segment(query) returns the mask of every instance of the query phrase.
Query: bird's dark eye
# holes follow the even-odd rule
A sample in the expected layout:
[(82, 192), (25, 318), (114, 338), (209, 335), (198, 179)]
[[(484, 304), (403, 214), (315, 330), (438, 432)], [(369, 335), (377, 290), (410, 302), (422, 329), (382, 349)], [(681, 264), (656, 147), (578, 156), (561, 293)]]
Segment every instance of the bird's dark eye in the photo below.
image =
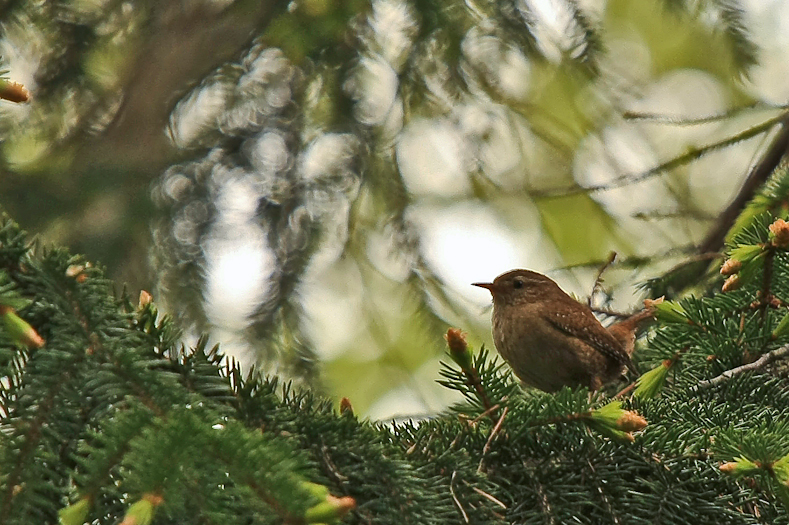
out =
[(524, 282), (522, 279), (518, 278), (517, 278), (513, 280), (513, 286), (515, 289), (519, 289), (523, 288), (525, 283)]

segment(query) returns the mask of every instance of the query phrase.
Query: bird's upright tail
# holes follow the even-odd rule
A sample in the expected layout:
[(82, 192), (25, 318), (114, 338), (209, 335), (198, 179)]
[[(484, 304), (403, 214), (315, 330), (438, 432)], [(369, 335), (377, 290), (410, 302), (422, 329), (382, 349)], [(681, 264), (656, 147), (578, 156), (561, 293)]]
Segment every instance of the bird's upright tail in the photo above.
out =
[(619, 322), (615, 323), (608, 327), (608, 331), (618, 341), (629, 356), (633, 355), (636, 336), (639, 330), (645, 326), (650, 321), (654, 319), (655, 305), (662, 302), (662, 298), (655, 300), (644, 300), (645, 308), (642, 310)]

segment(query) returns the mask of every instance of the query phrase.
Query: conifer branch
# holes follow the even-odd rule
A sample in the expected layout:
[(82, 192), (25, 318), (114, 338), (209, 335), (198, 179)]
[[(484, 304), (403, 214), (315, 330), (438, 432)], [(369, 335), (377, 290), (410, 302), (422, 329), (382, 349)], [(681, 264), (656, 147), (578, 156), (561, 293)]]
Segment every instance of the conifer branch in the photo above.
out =
[[(24, 465), (30, 455), (34, 452), (38, 442), (42, 436), (42, 428), (45, 424), (50, 413), (55, 404), (56, 395), (62, 383), (59, 382), (54, 384), (39, 406), (40, 410), (25, 434), (26, 440), (17, 457), (12, 470), (5, 481), (5, 489), (2, 499), (2, 503), (0, 507), (4, 512), (0, 512), (0, 525), (6, 524), (7, 509), (9, 509), (13, 499), (16, 495), (19, 488), (18, 482), (22, 474)], [(67, 378), (70, 372), (66, 372), (62, 375)]]
[[(780, 114), (730, 137), (695, 148), (640, 173), (622, 175), (607, 183), (585, 186), (573, 186), (556, 189), (541, 190), (532, 192), (533, 196), (537, 198), (559, 198), (582, 193), (592, 193), (610, 190), (634, 184), (650, 179), (663, 173), (687, 164), (713, 152), (721, 150), (767, 132), (776, 125), (786, 122), (789, 117), (785, 114)], [(704, 244), (699, 248), (699, 252), (713, 251)]]
[(679, 117), (667, 115), (660, 113), (655, 113), (631, 111), (626, 111), (621, 115), (625, 120), (632, 121), (647, 121), (651, 123), (662, 124), (668, 124), (674, 126), (693, 126), (728, 120), (746, 111), (754, 110), (777, 109), (789, 109), (788, 105), (776, 105), (767, 103), (760, 101), (748, 104), (734, 107), (723, 112), (697, 117)]
[(727, 234), (745, 206), (752, 198), (778, 166), (789, 150), (789, 113), (783, 113), (776, 123), (780, 125), (780, 129), (767, 150), (749, 172), (748, 176), (735, 197), (729, 205), (720, 215), (716, 221), (716, 225), (698, 247), (698, 253), (713, 252), (719, 251), (723, 244)]
[(472, 356), (465, 339), (465, 335), (458, 329), (450, 328), (445, 336), (450, 352), (450, 356), (459, 364), (469, 386), (473, 388), (482, 403), (486, 413), (490, 415), (491, 419), (495, 418), (494, 407), (489, 398), (481, 381), (479, 372), (473, 362)]
[(786, 345), (763, 355), (755, 361), (726, 371), (712, 379), (701, 381), (691, 391), (695, 392), (721, 384), (736, 376), (749, 371), (758, 370), (775, 361), (789, 355), (789, 345)]

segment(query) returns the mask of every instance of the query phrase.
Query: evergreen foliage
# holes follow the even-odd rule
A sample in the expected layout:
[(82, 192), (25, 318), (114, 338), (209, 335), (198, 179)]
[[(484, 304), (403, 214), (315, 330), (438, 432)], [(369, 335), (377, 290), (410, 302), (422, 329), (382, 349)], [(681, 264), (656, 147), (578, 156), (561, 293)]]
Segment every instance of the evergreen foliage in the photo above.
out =
[(594, 393), (566, 389), (552, 395), (522, 388), (513, 379), (507, 367), (482, 350), (473, 355), (459, 331), (449, 331), (450, 359), (442, 371), (442, 385), (461, 392), (465, 400), (445, 413), (423, 421), (386, 424), (359, 420), (347, 403), (339, 413), (326, 400), (253, 371), (247, 376), (203, 340), (192, 350), (178, 346), (179, 333), (146, 297), (136, 306), (124, 292), (117, 299), (101, 270), (61, 249), (46, 249), (34, 244), (7, 218), (0, 228), (0, 310), (5, 326), (0, 332), (0, 410), (0, 524), (55, 523), (136, 523), (329, 523), (342, 519), (349, 523), (789, 523), (789, 390), (781, 367), (763, 367), (787, 354), (789, 339), (789, 224), (784, 222), (789, 165), (784, 163), (750, 206), (730, 239), (724, 292), (658, 305), (659, 327), (636, 355), (642, 369), (654, 368), (641, 377), (638, 388)]
[[(714, 207), (694, 188), (692, 162), (706, 155), (721, 164), (720, 178), (740, 176), (741, 170), (724, 161), (723, 150), (773, 131), (785, 108), (742, 80), (760, 57), (741, 0), (552, 1), (496, 0), (302, 0), (286, 1), (16, 0), (2, 4), (0, 44), (6, 63), (34, 91), (31, 105), (0, 113), (2, 205), (25, 226), (106, 264), (112, 276), (146, 289), (158, 286), (157, 300), (189, 333), (207, 333), (246, 354), (250, 360), (315, 387), (318, 340), (311, 337), (311, 285), (362, 279), (361, 290), (392, 290), (402, 301), (395, 310), (410, 313), (401, 330), (399, 317), (361, 307), (356, 309), (372, 352), (398, 357), (379, 364), (377, 373), (390, 380), (374, 382), (364, 408), (400, 386), (437, 351), (432, 333), (449, 319), (479, 334), (482, 327), (464, 298), (442, 281), (449, 277), (435, 258), (424, 212), (461, 217), (469, 210), (485, 215), (513, 235), (518, 245), (533, 243), (522, 227), (525, 222), (540, 231), (541, 268), (573, 266), (572, 279), (584, 280), (612, 249), (637, 272), (610, 272), (606, 283), (615, 289), (677, 263), (708, 225)], [(211, 296), (218, 278), (216, 242), (232, 235), (257, 242), (267, 278), (249, 302), (251, 310), (228, 316)], [(357, 384), (370, 367), (356, 354), (350, 336), (330, 349), (323, 376), (330, 387), (361, 370), (350, 382)], [(665, 142), (659, 122), (696, 126), (726, 118), (727, 124)], [(637, 210), (621, 204), (617, 196), (625, 185), (642, 194)], [(0, 96), (23, 101), (27, 96), (0, 80)], [(683, 76), (669, 103), (653, 95)], [(249, 197), (242, 215), (232, 195)], [(399, 337), (394, 341), (378, 335), (376, 325)], [(756, 140), (736, 151), (747, 159)], [(642, 162), (631, 162), (624, 151), (638, 151)], [(581, 218), (590, 226), (582, 235), (575, 228)], [(659, 207), (649, 198), (657, 188), (662, 196)], [(698, 105), (686, 94), (702, 89)], [(692, 108), (685, 119), (672, 108)], [(648, 115), (669, 110), (671, 117)]]
[[(618, 393), (564, 390), (554, 395), (521, 389), (504, 365), (482, 350), (472, 355), (459, 331), (448, 333), (452, 364), (442, 369), (440, 383), (463, 394), (464, 402), (431, 419), (388, 424), (360, 421), (346, 402), (338, 415), (329, 401), (253, 370), (246, 375), (203, 338), (192, 350), (182, 347), (177, 326), (143, 296), (137, 306), (125, 292), (117, 297), (103, 271), (64, 250), (39, 247), (6, 218), (0, 229), (0, 524), (56, 523), (334, 523), (786, 523), (789, 504), (789, 393), (782, 358), (789, 354), (789, 210), (789, 166), (783, 164), (728, 232), (724, 283), (706, 258), (649, 283), (648, 289), (677, 295), (706, 268), (699, 290), (722, 286), (723, 291), (658, 305), (659, 327), (636, 357), (646, 374)], [(177, 160), (154, 190), (158, 205), (175, 218), (192, 218), (194, 237), (169, 225), (158, 228), (163, 276), (183, 319), (202, 331), (210, 325), (200, 304), (204, 282), (201, 242), (217, 214), (218, 181), (264, 174), (257, 215), (276, 258), (272, 292), (255, 311), (245, 338), (263, 347), (285, 373), (315, 381), (315, 358), (304, 328), (296, 289), (337, 214), (353, 228), (342, 242), (348, 255), (364, 253), (368, 235), (389, 227), (394, 245), (413, 260), (405, 283), (419, 305), (420, 330), (437, 335), (444, 321), (431, 304), (454, 307), (420, 251), (418, 237), (405, 218), (411, 198), (396, 162), (392, 141), (409, 119), (422, 116), (458, 119), (451, 109), (476, 100), (523, 120), (553, 155), (566, 176), (578, 141), (600, 125), (597, 105), (566, 104), (605, 79), (603, 25), (573, 1), (558, 2), (569, 38), (553, 58), (539, 37), (536, 13), (521, 1), (407, 2), (406, 46), (387, 50), (366, 2), (216, 3), (173, 15), (168, 6), (147, 10), (145, 1), (119, 3), (11, 2), (0, 19), (47, 26), (37, 92), (39, 102), (24, 123), (7, 119), (0, 126), (18, 152), (34, 137), (53, 153), (17, 169), (43, 173), (66, 172), (65, 165), (104, 184), (89, 185), (100, 194), (128, 171), (154, 173)], [(758, 60), (737, 1), (663, 1), (676, 16), (714, 23), (716, 42), (732, 55), (720, 67), (743, 77)], [(531, 196), (548, 198), (612, 189), (640, 182), (786, 124), (786, 107), (780, 113), (733, 135), (705, 143), (641, 173), (622, 175), (608, 183), (583, 187), (568, 176), (569, 186), (539, 191), (525, 184)], [(535, 77), (555, 86), (514, 101), (491, 65), (513, 50), (532, 61)], [(221, 114), (194, 133), (178, 133), (180, 119), (204, 89), (222, 88), (227, 96)], [(156, 52), (175, 38), (200, 40), (209, 26), (227, 49), (205, 61), (198, 45), (174, 49), (176, 62), (186, 48), (198, 59), (163, 68)], [(363, 85), (376, 64), (398, 76), (390, 114), (375, 114)], [(132, 136), (146, 166), (105, 170), (124, 136)], [(191, 152), (176, 155), (170, 143), (152, 148), (128, 122), (143, 122), (158, 138), (169, 119), (173, 143)], [(138, 46), (146, 41), (133, 75), (100, 67)], [(273, 137), (282, 141), (283, 162), (261, 167), (255, 149)], [(503, 191), (476, 165), (470, 169), (475, 199)], [(30, 96), (22, 86), (0, 78), (0, 98), (21, 102)], [(325, 159), (327, 149), (341, 152), (320, 173), (304, 174), (305, 158)], [(489, 55), (468, 53), (464, 39), (487, 39)], [(178, 69), (159, 91), (149, 90), (151, 77)], [(121, 100), (146, 118), (117, 120)], [(19, 205), (46, 220), (37, 199), (19, 199)], [(164, 28), (147, 38), (134, 37), (136, 28)], [(32, 179), (24, 176), (6, 194), (29, 188)], [(192, 84), (194, 89), (176, 103), (171, 95)], [(626, 119), (655, 119), (650, 115), (625, 112)], [(128, 29), (123, 38), (106, 38), (120, 27)], [(35, 183), (51, 192), (52, 182), (43, 178)], [(615, 100), (602, 113), (619, 114)], [(98, 138), (78, 147), (83, 136)]]

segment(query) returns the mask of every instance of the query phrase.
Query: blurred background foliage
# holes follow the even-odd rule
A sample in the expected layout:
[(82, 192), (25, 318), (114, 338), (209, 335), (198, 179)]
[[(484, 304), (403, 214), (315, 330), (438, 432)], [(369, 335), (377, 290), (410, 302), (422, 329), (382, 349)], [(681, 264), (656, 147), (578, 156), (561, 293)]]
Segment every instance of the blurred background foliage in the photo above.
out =
[(619, 255), (592, 299), (597, 306), (625, 311), (637, 308), (641, 284), (694, 257), (706, 262), (723, 246), (712, 231), (731, 222), (723, 211), (741, 189), (750, 169), (780, 137), (789, 91), (789, 4), (780, 0), (372, 0), (170, 0), (9, 0), (0, 2), (0, 54), (12, 80), (24, 83), (34, 95), (31, 104), (0, 104), (2, 133), (0, 203), (23, 227), (101, 262), (133, 292), (145, 288), (183, 325), (187, 344), (206, 331), (239, 361), (308, 382), (335, 397), (348, 396), (357, 411), (376, 417), (436, 411), (448, 402), (436, 381), (446, 325), (459, 326), (489, 345), (489, 297), (468, 285), (518, 266), (546, 272), (579, 298), (591, 294), (598, 270), (613, 250)]

